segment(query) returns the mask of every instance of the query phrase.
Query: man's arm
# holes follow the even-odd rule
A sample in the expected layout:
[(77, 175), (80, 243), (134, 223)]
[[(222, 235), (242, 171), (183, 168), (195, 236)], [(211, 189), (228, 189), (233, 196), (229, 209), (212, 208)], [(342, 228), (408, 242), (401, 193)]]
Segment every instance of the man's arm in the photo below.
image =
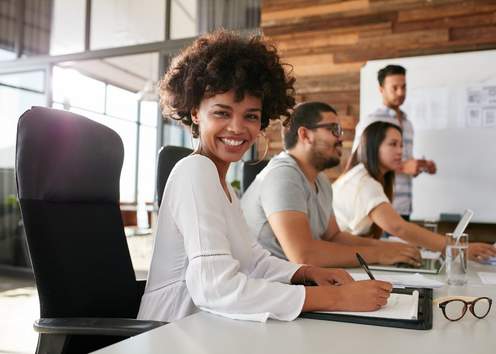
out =
[(367, 262), (372, 263), (391, 264), (401, 262), (416, 264), (415, 258), (403, 252), (400, 252), (392, 247), (376, 246), (351, 245), (321, 240), (315, 240), (312, 238), (310, 225), (306, 214), (298, 211), (284, 211), (271, 214), (268, 218), (269, 223), (283, 250), (288, 259), (293, 262), (303, 264), (307, 264), (324, 267), (350, 267), (359, 265), (355, 255), (358, 251)]
[(416, 159), (410, 159), (402, 161), (402, 166), (395, 172), (399, 173), (404, 174), (415, 177), (417, 176), (422, 172), (426, 172), (430, 174), (435, 174), (437, 170), (436, 164), (432, 160)]
[(335, 216), (332, 216), (330, 220), (328, 228), (323, 238), (324, 240), (352, 246), (380, 246), (383, 242), (372, 238), (366, 237), (361, 237), (353, 235), (347, 232), (344, 232), (340, 230), (336, 220)]
[(410, 160), (405, 160), (403, 161), (401, 167), (395, 172), (399, 173), (404, 174), (415, 177), (419, 175), (423, 170), (426, 166), (425, 165), (425, 161), (423, 160), (409, 159)]

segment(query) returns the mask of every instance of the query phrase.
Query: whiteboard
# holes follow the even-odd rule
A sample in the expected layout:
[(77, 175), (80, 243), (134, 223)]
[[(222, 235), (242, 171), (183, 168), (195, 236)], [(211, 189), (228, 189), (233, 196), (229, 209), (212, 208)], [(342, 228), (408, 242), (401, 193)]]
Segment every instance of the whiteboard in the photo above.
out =
[(496, 50), (369, 61), (361, 70), (360, 83), (360, 117), (367, 116), (383, 103), (378, 87), (377, 74), (378, 70), (389, 64), (403, 65), (407, 70), (407, 97), (401, 109), (406, 112), (414, 127), (414, 157), (432, 159), (437, 163), (438, 171), (436, 175), (421, 174), (413, 180), (413, 208), (412, 219), (438, 219), (440, 213), (463, 213), (464, 209), (469, 208), (475, 212), (473, 220), (477, 222), (496, 223)]

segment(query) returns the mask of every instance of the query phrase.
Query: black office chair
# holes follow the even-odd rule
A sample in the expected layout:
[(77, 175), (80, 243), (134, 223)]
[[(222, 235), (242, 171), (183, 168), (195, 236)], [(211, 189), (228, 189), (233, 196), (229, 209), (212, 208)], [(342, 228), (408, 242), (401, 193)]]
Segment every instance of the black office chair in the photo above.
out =
[(246, 191), (253, 181), (258, 173), (266, 167), (270, 160), (264, 160), (258, 161), (247, 161), (243, 163), (243, 179), (242, 184), (243, 192), (247, 192)]
[(157, 173), (157, 196), (158, 206), (160, 207), (162, 199), (165, 186), (170, 173), (177, 162), (188, 155), (192, 154), (193, 150), (187, 147), (173, 146), (170, 145), (161, 147), (158, 154)]
[(68, 112), (34, 106), (22, 115), (18, 122), (16, 156), (17, 187), (40, 303), (40, 318), (34, 324), (34, 328), (39, 334), (37, 353), (86, 353), (165, 324), (161, 322), (136, 320), (138, 310), (145, 283), (136, 280), (124, 232), (119, 205), (119, 181), (123, 158), (123, 145), (119, 136), (112, 130), (87, 118)]

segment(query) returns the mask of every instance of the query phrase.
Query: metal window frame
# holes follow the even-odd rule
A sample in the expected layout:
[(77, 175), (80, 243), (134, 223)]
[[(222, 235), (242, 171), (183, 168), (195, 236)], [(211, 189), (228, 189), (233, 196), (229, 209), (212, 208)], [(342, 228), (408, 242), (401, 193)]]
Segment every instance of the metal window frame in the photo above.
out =
[[(46, 106), (51, 107), (53, 100), (52, 83), (53, 67), (58, 64), (64, 62), (93, 60), (150, 53), (159, 53), (159, 77), (163, 76), (170, 63), (170, 59), (182, 49), (192, 43), (198, 36), (193, 37), (170, 40), (171, 12), (171, 6), (172, 0), (165, 0), (165, 16), (164, 41), (153, 42), (129, 46), (116, 47), (96, 50), (91, 50), (91, 24), (92, 0), (86, 0), (84, 43), (84, 52), (56, 55), (45, 55), (26, 57), (22, 57), (24, 46), (24, 22), (25, 0), (18, 0), (17, 6), (17, 30), (15, 44), (16, 59), (7, 61), (0, 61), (0, 74), (17, 73), (42, 70), (45, 74), (45, 86), (44, 91), (46, 98)], [(141, 105), (138, 101), (137, 141), (135, 155), (136, 160), (135, 183), (135, 201), (137, 204), (138, 184), (139, 144)], [(164, 144), (164, 130), (166, 125), (159, 108), (157, 112), (157, 137), (156, 142), (158, 150)], [(237, 30), (242, 35), (261, 34), (260, 28)], [(182, 141), (186, 140), (186, 132), (183, 132)], [(252, 149), (252, 154), (256, 150)]]

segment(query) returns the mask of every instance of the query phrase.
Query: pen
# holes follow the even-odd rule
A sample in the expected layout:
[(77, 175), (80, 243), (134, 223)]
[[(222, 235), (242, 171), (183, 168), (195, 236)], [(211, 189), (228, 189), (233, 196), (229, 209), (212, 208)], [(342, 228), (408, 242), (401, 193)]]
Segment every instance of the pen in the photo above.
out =
[(370, 270), (365, 260), (361, 257), (359, 253), (356, 253), (356, 256), (359, 262), (361, 267), (363, 268), (370, 278), (371, 280), (375, 280), (375, 279)]

